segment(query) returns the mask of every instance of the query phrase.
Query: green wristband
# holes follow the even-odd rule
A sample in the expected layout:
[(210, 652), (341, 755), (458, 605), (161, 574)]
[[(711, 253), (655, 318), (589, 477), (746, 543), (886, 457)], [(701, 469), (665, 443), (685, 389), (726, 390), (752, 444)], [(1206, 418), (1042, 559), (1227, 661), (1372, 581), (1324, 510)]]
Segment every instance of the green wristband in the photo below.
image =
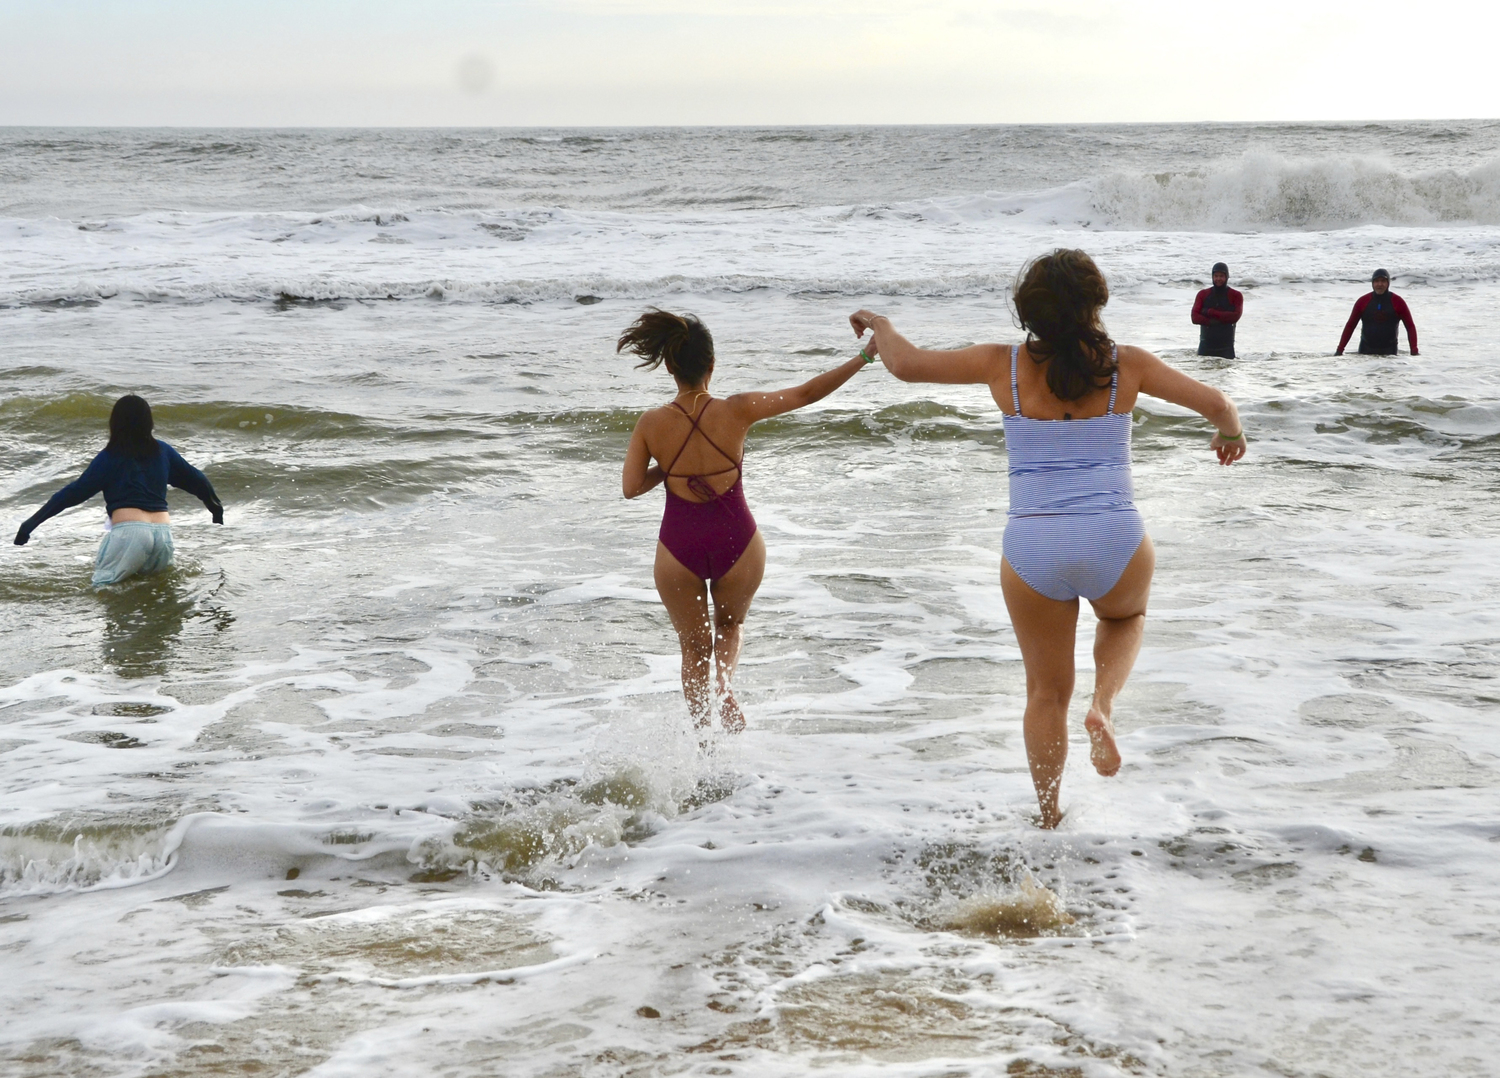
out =
[(867, 354), (864, 348), (862, 348), (859, 353), (859, 357), (863, 359), (867, 365), (875, 362), (875, 357), (872, 357)]
[(1243, 431), (1234, 435), (1225, 435), (1220, 432), (1218, 436), (1223, 440), (1228, 441), (1244, 439)]

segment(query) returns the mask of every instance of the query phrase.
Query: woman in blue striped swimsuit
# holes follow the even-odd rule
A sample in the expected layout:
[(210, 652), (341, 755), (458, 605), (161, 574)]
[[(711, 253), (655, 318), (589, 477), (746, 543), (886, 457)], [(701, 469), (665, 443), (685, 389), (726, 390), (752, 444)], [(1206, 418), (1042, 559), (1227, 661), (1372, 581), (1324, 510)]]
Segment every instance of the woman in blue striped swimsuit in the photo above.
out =
[(1094, 693), (1086, 721), (1093, 765), (1101, 775), (1112, 776), (1122, 766), (1111, 719), (1112, 706), (1139, 653), (1155, 555), (1134, 502), (1130, 465), (1131, 411), (1140, 392), (1198, 411), (1218, 430), (1210, 445), (1223, 465), (1242, 458), (1246, 443), (1235, 406), (1223, 393), (1175, 370), (1144, 349), (1113, 344), (1098, 317), (1109, 296), (1105, 279), (1087, 253), (1060, 249), (1027, 265), (1015, 286), (1013, 303), (1028, 340), (1020, 345), (983, 344), (955, 350), (918, 349), (899, 334), (887, 318), (863, 309), (850, 317), (857, 337), (872, 330), (882, 361), (902, 381), (986, 385), (1003, 412), (1010, 473), (1010, 514), (1003, 540), (1002, 587), (1027, 672), (1025, 741), (1044, 828), (1060, 823), (1059, 792), (1067, 751), (1067, 712), (1074, 685), (1074, 647), (1080, 596), (1089, 600), (1097, 616)]

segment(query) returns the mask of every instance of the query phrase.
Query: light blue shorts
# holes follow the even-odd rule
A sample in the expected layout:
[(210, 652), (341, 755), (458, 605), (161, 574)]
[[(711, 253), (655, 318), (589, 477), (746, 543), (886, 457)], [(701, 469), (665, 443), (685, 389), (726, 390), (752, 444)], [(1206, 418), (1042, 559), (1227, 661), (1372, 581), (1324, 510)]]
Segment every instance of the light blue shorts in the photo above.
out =
[(1146, 536), (1140, 512), (1134, 509), (1093, 513), (1010, 517), (1003, 536), (1003, 556), (1023, 582), (1045, 597), (1063, 602), (1081, 597), (1095, 601), (1109, 592), (1116, 584)]
[(132, 576), (154, 574), (172, 565), (174, 551), (170, 525), (139, 522), (127, 522), (114, 525), (106, 534), (99, 548), (92, 583), (96, 587), (115, 584)]

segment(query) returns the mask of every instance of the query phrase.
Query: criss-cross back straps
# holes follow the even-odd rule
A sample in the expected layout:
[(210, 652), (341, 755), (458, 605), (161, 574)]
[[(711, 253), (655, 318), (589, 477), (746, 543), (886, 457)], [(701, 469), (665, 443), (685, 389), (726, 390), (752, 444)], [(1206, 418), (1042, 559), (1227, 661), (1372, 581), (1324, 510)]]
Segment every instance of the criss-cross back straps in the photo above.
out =
[[(670, 463), (664, 470), (664, 476), (685, 479), (689, 490), (706, 501), (721, 497), (721, 492), (717, 491), (706, 481), (708, 477), (742, 470), (742, 458), (738, 461), (715, 443), (698, 425), (712, 400), (711, 398), (695, 416), (676, 401), (670, 402), (690, 420), (692, 427)], [(706, 473), (684, 474), (675, 473), (673, 469), (695, 433), (701, 437), (727, 460), (732, 463), (729, 467)]]
[[(1013, 345), (1011, 349), (1011, 387), (1015, 412), (1018, 417), (1022, 414), (1018, 390), (1018, 371), (1017, 366), (1019, 349), (1020, 345)], [(1110, 387), (1110, 395), (1106, 414), (1113, 414), (1117, 397), (1119, 372), (1118, 363), (1118, 345), (1112, 347), (1112, 362), (1113, 368)]]

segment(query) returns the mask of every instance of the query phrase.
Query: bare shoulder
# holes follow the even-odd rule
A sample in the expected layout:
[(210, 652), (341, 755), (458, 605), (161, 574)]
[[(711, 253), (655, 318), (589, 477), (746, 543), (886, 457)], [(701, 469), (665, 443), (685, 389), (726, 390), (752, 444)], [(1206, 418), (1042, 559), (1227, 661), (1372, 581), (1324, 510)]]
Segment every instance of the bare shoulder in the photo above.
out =
[(748, 427), (758, 419), (768, 399), (779, 397), (782, 391), (748, 391), (730, 395), (720, 399), (728, 412), (740, 423)]
[(1130, 345), (1119, 345), (1118, 350), (1118, 359), (1122, 375), (1134, 379), (1142, 379), (1172, 368), (1154, 353), (1142, 347)]
[(1163, 361), (1153, 353), (1136, 345), (1117, 345), (1117, 356), (1121, 367), (1140, 368), (1150, 366), (1160, 365)]
[(1003, 368), (1008, 379), (1011, 352), (1025, 346), (1019, 344), (983, 343), (972, 346), (971, 350), (977, 361), (991, 368)]
[(635, 430), (643, 432), (660, 430), (662, 426), (670, 421), (671, 414), (675, 411), (670, 404), (649, 409), (642, 413), (638, 419)]

